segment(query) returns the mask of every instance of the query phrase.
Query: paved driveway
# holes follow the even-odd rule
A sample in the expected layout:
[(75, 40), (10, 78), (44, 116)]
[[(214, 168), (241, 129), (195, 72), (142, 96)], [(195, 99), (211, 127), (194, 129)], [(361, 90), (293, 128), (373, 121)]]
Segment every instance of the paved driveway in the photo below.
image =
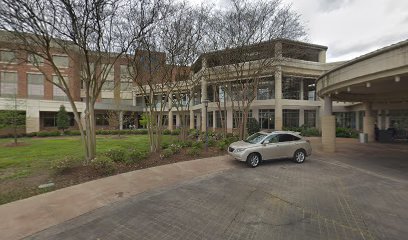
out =
[(407, 175), (408, 159), (406, 155), (408, 146), (366, 145), (355, 149), (356, 143), (348, 141), (338, 143), (339, 151), (336, 155), (327, 155), (320, 152), (318, 144), (315, 144), (316, 153), (303, 164), (296, 164), (289, 161), (270, 161), (253, 170), (235, 161), (237, 167), (157, 190), (137, 195), (128, 199), (96, 210), (43, 231), (28, 239), (163, 239), (364, 239), (404, 239), (408, 234), (408, 180)]

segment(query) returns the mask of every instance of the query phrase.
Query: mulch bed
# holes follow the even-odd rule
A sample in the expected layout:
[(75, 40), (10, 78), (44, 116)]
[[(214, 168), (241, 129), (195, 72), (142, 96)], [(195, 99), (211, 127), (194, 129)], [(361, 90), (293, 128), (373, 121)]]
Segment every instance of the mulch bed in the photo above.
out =
[[(30, 176), (20, 179), (6, 180), (1, 183), (0, 192), (0, 204), (2, 204), (24, 198), (66, 187), (93, 180), (105, 177), (107, 175), (102, 175), (89, 166), (78, 166), (62, 174), (57, 175), (49, 171), (45, 171), (39, 176)], [(167, 158), (161, 159), (159, 153), (152, 153), (145, 159), (133, 164), (116, 163), (116, 171), (113, 175), (136, 170), (185, 161), (222, 155), (226, 153), (214, 147), (210, 147), (207, 151), (203, 149), (199, 156), (191, 156), (187, 154), (187, 149), (181, 149), (180, 153), (171, 156)], [(56, 186), (45, 189), (39, 189), (38, 186), (48, 182), (54, 182)]]

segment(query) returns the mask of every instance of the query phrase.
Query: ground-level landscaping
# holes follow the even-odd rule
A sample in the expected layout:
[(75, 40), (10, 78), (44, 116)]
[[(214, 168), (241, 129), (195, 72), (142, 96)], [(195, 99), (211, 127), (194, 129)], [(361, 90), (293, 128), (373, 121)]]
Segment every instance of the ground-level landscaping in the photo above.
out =
[[(14, 146), (11, 139), (0, 139), (0, 205), (9, 202), (72, 185), (110, 175), (144, 168), (204, 157), (209, 157), (223, 154), (228, 143), (211, 141), (209, 149), (205, 151), (203, 142), (194, 140), (180, 141), (179, 136), (169, 135), (163, 136), (163, 151), (156, 153), (148, 154), (149, 144), (148, 135), (130, 135), (120, 136), (107, 135), (97, 137), (97, 158), (88, 165), (84, 165), (82, 159), (82, 149), (79, 136), (48, 137), (44, 138), (20, 138), (18, 146)], [(39, 186), (45, 184), (49, 187), (39, 188)]]

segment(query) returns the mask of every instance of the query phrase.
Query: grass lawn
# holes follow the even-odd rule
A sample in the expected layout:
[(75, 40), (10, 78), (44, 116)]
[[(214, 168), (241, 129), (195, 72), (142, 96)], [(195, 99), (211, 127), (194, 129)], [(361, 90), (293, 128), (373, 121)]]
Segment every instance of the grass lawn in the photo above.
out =
[[(12, 139), (0, 139), (0, 180), (19, 178), (25, 177), (34, 174), (38, 171), (49, 170), (52, 161), (59, 159), (65, 156), (83, 156), (83, 152), (79, 136), (73, 137), (34, 138), (22, 138), (18, 140), (26, 145), (15, 147), (8, 147), (7, 144), (12, 142)], [(97, 136), (97, 153), (102, 153), (107, 151), (108, 149), (116, 147), (122, 147), (127, 149), (131, 148), (135, 148), (139, 150), (148, 152), (149, 143), (148, 143), (148, 135), (128, 135), (118, 139), (117, 136)], [(172, 136), (163, 136), (165, 141), (170, 141)]]

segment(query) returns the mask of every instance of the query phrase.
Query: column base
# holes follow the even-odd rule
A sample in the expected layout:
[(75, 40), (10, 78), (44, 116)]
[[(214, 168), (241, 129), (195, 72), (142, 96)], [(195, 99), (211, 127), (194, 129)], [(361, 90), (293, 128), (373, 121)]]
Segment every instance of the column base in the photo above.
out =
[(323, 151), (326, 152), (335, 152), (336, 148), (336, 127), (335, 116), (330, 115), (328, 116), (322, 116), (321, 120), (322, 134), (322, 141)]

